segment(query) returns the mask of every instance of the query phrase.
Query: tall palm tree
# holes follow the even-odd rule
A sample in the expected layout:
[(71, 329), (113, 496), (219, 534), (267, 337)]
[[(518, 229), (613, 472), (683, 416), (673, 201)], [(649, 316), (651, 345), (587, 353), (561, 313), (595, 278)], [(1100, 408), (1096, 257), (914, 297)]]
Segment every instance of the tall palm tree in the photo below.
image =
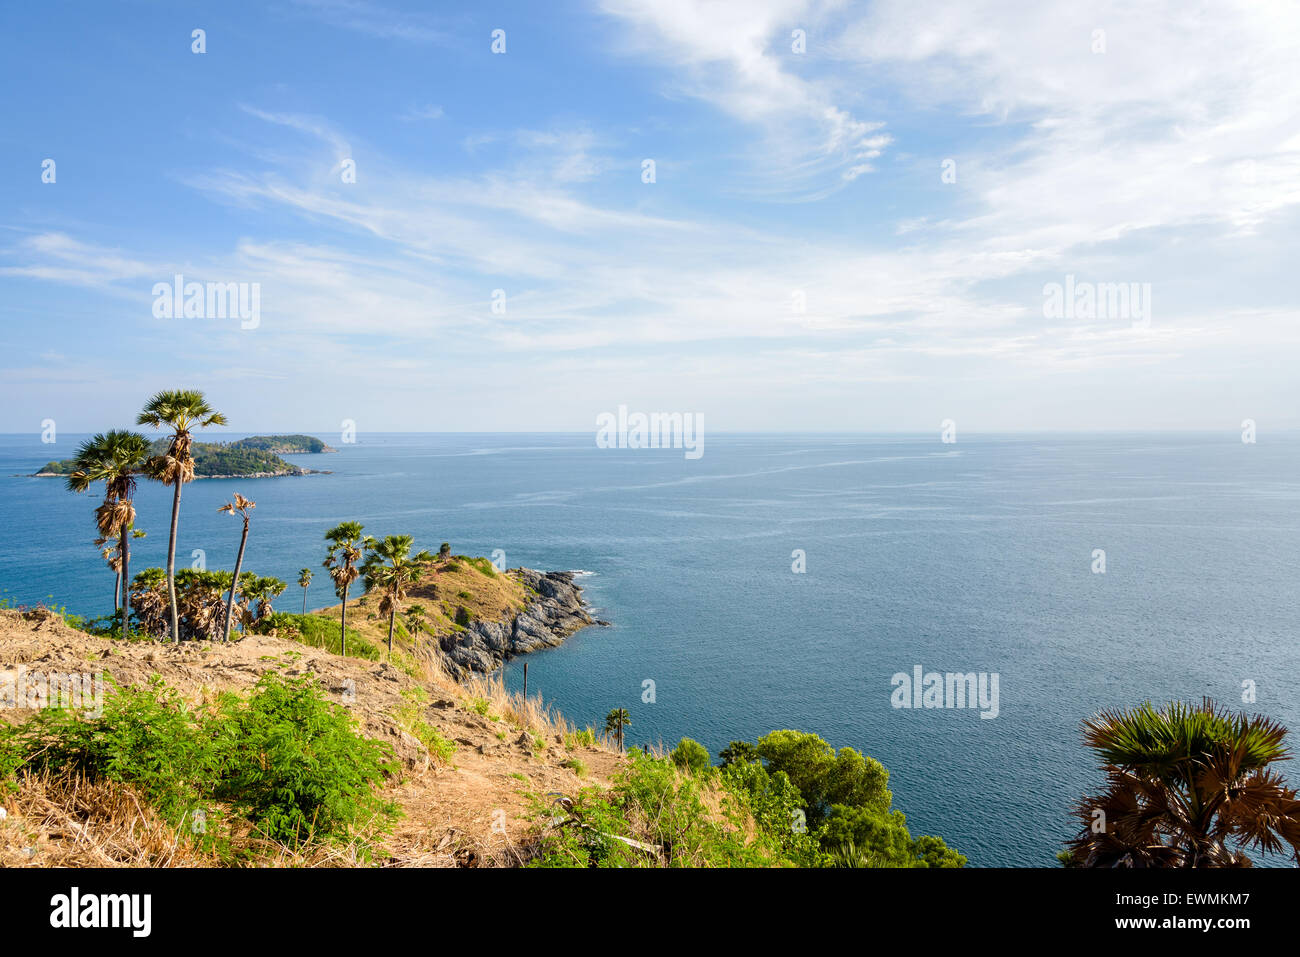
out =
[(425, 568), (434, 561), (434, 555), (425, 550), (411, 557), (410, 552), (413, 545), (413, 537), (408, 535), (390, 535), (381, 540), (367, 536), (363, 543), (369, 554), (363, 567), (367, 589), (380, 592), (379, 613), (388, 616), (388, 651), (391, 658), (395, 618), (400, 602), (406, 598), (408, 588), (419, 580)]
[(255, 506), (255, 502), (245, 498), (240, 493), (235, 493), (233, 503), (226, 503), (217, 510), (232, 515), (241, 515), (243, 519), (242, 533), (233, 574), (229, 598), (226, 609), (221, 639), (228, 642), (234, 606), (234, 594), (238, 583), (250, 527), (250, 512)]
[(363, 528), (360, 522), (351, 521), (341, 523), (324, 534), (329, 546), (323, 567), (328, 569), (335, 586), (336, 594), (342, 599), (341, 620), (341, 655), (346, 655), (346, 614), (348, 590), (359, 574), (358, 563), (362, 555), (360, 544)]
[(105, 483), (104, 503), (96, 509), (96, 524), (102, 538), (106, 540), (114, 536), (118, 538), (119, 583), (121, 592), (122, 633), (124, 638), (129, 637), (129, 539), (136, 515), (133, 502), (138, 477), (142, 472), (149, 456), (149, 442), (144, 436), (128, 431), (115, 430), (97, 434), (80, 446), (75, 456), (73, 470), (66, 478), (68, 488), (76, 493), (85, 492), (93, 482), (101, 481)]
[(313, 577), (312, 571), (308, 568), (302, 568), (297, 582), (303, 590), (303, 614), (305, 615), (307, 611), (307, 589), (311, 582)]
[(1271, 764), (1291, 757), (1284, 743), (1286, 728), (1268, 718), (1220, 710), (1207, 698), (1199, 707), (1175, 702), (1158, 711), (1148, 703), (1136, 709), (1101, 712), (1083, 723), (1084, 742), (1102, 758), (1108, 788), (1099, 797), (1084, 797), (1074, 808), (1082, 829), (1068, 845), (1071, 865), (1089, 867), (1248, 867), (1252, 863), (1243, 851), (1250, 846), (1269, 852), (1289, 851), (1300, 865), (1300, 801)]
[(624, 729), (632, 724), (629, 712), (625, 708), (612, 709), (607, 715), (605, 727), (605, 732), (616, 736), (620, 752), (623, 750), (624, 734)]
[(193, 429), (228, 424), (225, 416), (211, 408), (202, 392), (194, 390), (160, 391), (149, 400), (137, 418), (137, 425), (146, 425), (156, 429), (166, 426), (172, 430), (167, 452), (150, 460), (149, 476), (174, 489), (167, 562), (168, 593), (173, 643), (179, 643), (180, 633), (175, 584), (175, 553), (182, 486), (194, 478), (194, 462), (191, 452)]

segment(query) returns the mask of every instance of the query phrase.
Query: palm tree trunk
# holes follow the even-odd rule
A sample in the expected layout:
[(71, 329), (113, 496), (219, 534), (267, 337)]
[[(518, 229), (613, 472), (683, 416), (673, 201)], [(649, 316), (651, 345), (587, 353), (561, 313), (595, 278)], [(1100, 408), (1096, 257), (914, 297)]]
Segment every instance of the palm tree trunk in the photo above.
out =
[(341, 616), (341, 647), (340, 656), (346, 656), (346, 611), (348, 587), (345, 585), (343, 590)]
[(176, 478), (169, 538), (167, 569), (167, 577), (171, 630), (173, 643), (178, 644), (180, 639), (179, 630), (179, 620), (175, 584), (175, 553), (182, 485), (179, 477)]
[(115, 613), (120, 611), (121, 607), (122, 581), (123, 581), (121, 569), (116, 574), (114, 593), (114, 603)]
[(387, 641), (389, 657), (391, 660), (393, 635), (395, 618), (396, 607), (394, 603), (394, 607), (390, 611), (390, 621), (388, 631), (388, 636)]
[(122, 526), (120, 538), (121, 566), (119, 574), (121, 590), (122, 636), (125, 641), (129, 636), (129, 617), (130, 613), (129, 596), (129, 531), (126, 525)]
[(303, 586), (303, 614), (305, 615), (307, 611), (307, 586)]
[(233, 611), (234, 594), (237, 587), (249, 529), (249, 520), (245, 517), (243, 529), (231, 586), (229, 600), (227, 604), (223, 628), (223, 641), (228, 642)]

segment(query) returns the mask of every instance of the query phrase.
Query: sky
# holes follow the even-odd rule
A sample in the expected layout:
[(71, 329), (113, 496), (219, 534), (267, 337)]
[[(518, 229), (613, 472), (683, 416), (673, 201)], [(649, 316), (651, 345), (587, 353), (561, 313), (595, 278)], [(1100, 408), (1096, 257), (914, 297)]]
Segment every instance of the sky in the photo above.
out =
[[(709, 430), (935, 431), (951, 419), (962, 432), (1239, 429), (1248, 417), (1266, 434), (1299, 427), (1300, 304), (1292, 265), (1300, 232), (1300, 6), (1292, 2), (1078, 2), (755, 0), (559, 0), (543, 3), (274, 0), (270, 2), (48, 2), (0, 8), (0, 431), (93, 431), (128, 424), (152, 391), (201, 388), (237, 431), (426, 431), (588, 431), (603, 411), (694, 412)], [(257, 322), (211, 316), (159, 316), (157, 283), (199, 282), (257, 287)], [(1109, 307), (1051, 310), (1053, 286)]]

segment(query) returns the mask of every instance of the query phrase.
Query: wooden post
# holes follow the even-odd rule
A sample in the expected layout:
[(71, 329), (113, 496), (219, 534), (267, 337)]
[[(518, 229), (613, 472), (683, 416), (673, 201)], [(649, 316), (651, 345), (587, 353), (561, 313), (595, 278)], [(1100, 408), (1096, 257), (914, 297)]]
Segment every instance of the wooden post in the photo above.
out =
[(523, 666), (524, 672), (523, 693), (523, 697), (527, 700), (528, 690), (527, 692), (528, 684), (528, 664), (526, 661)]

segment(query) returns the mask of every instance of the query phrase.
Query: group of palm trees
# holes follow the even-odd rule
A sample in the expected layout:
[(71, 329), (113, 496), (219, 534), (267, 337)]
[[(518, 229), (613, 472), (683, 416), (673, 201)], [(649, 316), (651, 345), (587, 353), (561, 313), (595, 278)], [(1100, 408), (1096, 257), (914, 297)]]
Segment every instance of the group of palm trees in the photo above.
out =
[[(171, 641), (181, 640), (175, 579), (175, 551), (183, 486), (194, 479), (193, 436), (194, 430), (228, 423), (224, 415), (210, 407), (202, 392), (194, 390), (170, 390), (156, 393), (137, 416), (137, 425), (169, 429), (168, 444), (162, 455), (152, 455), (150, 441), (141, 434), (121, 429), (95, 435), (80, 446), (66, 484), (74, 492), (86, 492), (95, 481), (105, 483), (105, 498), (95, 515), (102, 542), (117, 538), (117, 555), (112, 558), (118, 573), (115, 601), (119, 608), (123, 638), (129, 637), (130, 601), (130, 544), (136, 516), (133, 499), (140, 476), (173, 488), (173, 495), (166, 572)], [(231, 588), (231, 604), (238, 577), (237, 572)], [(229, 609), (225, 620), (228, 636)]]
[[(326, 532), (327, 552), (323, 566), (328, 570), (342, 604), (340, 628), (341, 654), (346, 655), (347, 604), (350, 587), (359, 577), (363, 578), (367, 591), (379, 594), (379, 613), (388, 617), (387, 647), (391, 657), (396, 615), (410, 588), (439, 557), (426, 550), (411, 555), (414, 539), (409, 535), (388, 535), (381, 539), (363, 535), (363, 524), (347, 520)], [(310, 571), (303, 568), (298, 582), (304, 589), (304, 612), (306, 607), (305, 590), (311, 579)], [(445, 544), (439, 555), (450, 551)]]

